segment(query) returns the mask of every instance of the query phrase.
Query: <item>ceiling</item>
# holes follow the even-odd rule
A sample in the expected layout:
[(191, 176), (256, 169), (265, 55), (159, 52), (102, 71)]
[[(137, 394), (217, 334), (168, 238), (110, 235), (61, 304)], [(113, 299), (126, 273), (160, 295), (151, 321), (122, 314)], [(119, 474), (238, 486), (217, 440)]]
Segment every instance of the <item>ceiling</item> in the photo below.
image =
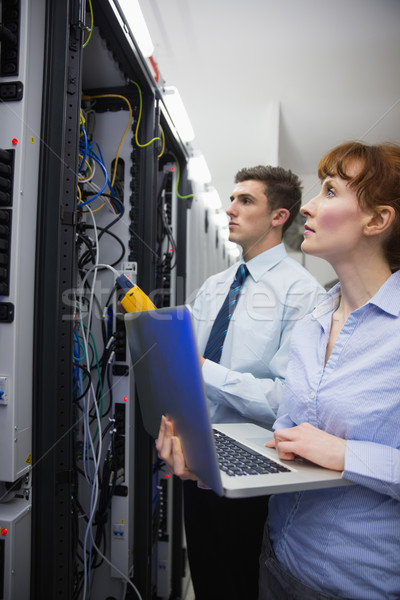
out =
[(196, 135), (190, 146), (204, 154), (212, 176), (212, 183), (219, 193), (224, 207), (228, 205), (234, 175), (239, 168), (262, 163), (278, 164), (303, 176), (315, 174), (318, 161), (325, 152), (340, 142), (356, 139), (372, 143), (380, 141), (400, 141), (400, 0), (139, 0), (155, 47), (154, 56), (163, 82), (177, 87), (184, 102)]

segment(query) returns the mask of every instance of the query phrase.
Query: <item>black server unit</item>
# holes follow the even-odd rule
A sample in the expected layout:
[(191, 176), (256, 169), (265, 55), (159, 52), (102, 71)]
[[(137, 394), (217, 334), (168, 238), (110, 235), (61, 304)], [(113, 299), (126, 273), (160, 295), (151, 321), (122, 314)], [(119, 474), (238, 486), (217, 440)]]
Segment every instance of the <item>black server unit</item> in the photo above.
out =
[[(145, 432), (135, 397), (134, 383), (118, 300), (123, 292), (116, 286), (116, 277), (123, 273), (149, 295), (157, 307), (185, 301), (186, 212), (190, 206), (190, 183), (187, 179), (188, 148), (181, 140), (164, 105), (162, 93), (125, 22), (117, 0), (42, 0), (44, 19), (44, 46), (41, 135), (38, 192), (33, 348), (32, 505), (31, 598), (72, 600), (121, 597), (121, 585), (125, 585), (125, 598), (137, 598), (135, 587), (143, 599), (158, 598), (162, 588), (170, 598), (181, 598), (183, 565), (181, 482), (167, 480), (155, 456), (153, 440)], [(157, 583), (159, 544), (169, 543), (168, 582)]]

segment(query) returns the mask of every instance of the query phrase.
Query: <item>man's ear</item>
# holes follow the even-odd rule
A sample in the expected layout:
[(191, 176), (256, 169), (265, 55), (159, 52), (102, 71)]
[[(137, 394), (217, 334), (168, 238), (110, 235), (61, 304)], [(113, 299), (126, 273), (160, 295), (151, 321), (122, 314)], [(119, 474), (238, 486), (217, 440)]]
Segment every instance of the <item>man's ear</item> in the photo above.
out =
[(287, 209), (283, 208), (279, 208), (279, 209), (274, 210), (272, 216), (272, 226), (275, 227), (279, 226), (283, 226), (290, 216), (290, 211)]
[(371, 236), (380, 235), (388, 230), (391, 226), (395, 218), (395, 210), (393, 207), (386, 205), (382, 205), (377, 207), (373, 213), (372, 212), (368, 220), (364, 226), (364, 234), (367, 236)]

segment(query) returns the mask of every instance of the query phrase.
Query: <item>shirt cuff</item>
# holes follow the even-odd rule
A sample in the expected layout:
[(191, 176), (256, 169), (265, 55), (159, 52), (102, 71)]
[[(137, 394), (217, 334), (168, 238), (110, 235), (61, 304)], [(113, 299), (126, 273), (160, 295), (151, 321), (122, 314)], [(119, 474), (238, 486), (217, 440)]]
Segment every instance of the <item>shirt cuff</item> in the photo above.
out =
[(273, 425), (273, 430), (285, 429), (294, 427), (297, 425), (290, 417), (287, 413), (286, 414), (280, 415), (276, 420)]
[(225, 367), (206, 358), (202, 368), (202, 373), (204, 381), (207, 385), (211, 385), (215, 387), (220, 388), (225, 384), (227, 375), (230, 370)]
[(373, 442), (368, 442), (357, 440), (347, 440), (346, 444), (345, 463), (343, 477), (361, 483), (363, 478), (374, 480), (390, 481), (391, 477), (392, 463), (390, 459), (392, 449)]

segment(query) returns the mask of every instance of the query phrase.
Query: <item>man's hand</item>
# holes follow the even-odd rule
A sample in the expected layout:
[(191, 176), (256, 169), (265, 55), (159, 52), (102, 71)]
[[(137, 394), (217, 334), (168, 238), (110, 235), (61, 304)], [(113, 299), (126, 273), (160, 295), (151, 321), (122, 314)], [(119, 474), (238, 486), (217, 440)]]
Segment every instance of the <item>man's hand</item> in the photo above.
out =
[(169, 471), (184, 480), (189, 479), (194, 480), (198, 480), (198, 477), (187, 468), (181, 445), (180, 440), (174, 433), (173, 423), (164, 416), (163, 416), (161, 421), (159, 433), (156, 443), (156, 447), (159, 458), (165, 462)]
[(278, 430), (274, 432), (274, 440), (266, 443), (265, 447), (276, 448), (280, 459), (285, 460), (294, 460), (295, 457), (301, 457), (321, 466), (334, 470), (343, 471), (344, 467), (346, 447), (346, 440), (337, 437), (315, 427), (307, 422), (292, 428)]

